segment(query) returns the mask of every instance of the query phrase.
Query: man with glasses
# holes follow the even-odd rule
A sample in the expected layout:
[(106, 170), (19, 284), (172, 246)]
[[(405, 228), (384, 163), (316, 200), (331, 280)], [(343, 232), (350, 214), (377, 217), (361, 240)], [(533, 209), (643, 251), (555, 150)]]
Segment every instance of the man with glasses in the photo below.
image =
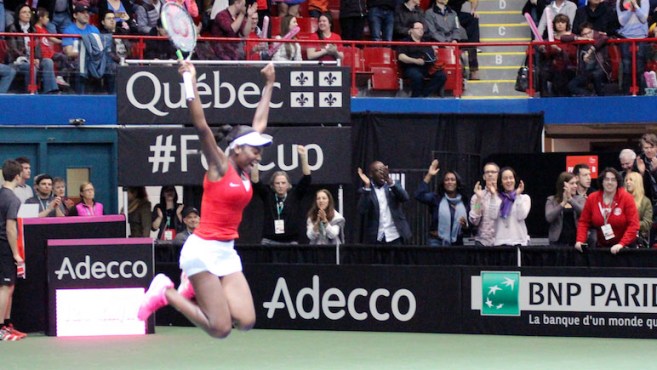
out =
[(494, 246), (495, 238), (495, 216), (499, 209), (499, 204), (497, 208), (491, 202), (497, 194), (497, 182), (500, 168), (496, 163), (490, 162), (484, 165), (484, 175), (483, 173), (484, 186), (478, 181), (474, 187), (473, 196), (471, 200), (469, 216), (469, 220), (471, 224), (477, 226), (477, 234), (475, 237), (475, 244), (479, 246)]
[[(439, 94), (444, 86), (447, 78), (444, 71), (432, 68), (436, 60), (435, 52), (431, 46), (410, 45), (401, 45), (397, 51), (401, 69), (402, 68), (404, 77), (410, 80), (411, 90), (411, 97), (428, 97), (433, 94)], [(416, 43), (421, 43), (424, 32), (424, 27), (422, 22), (416, 21), (408, 31), (410, 38), (407, 40)]]

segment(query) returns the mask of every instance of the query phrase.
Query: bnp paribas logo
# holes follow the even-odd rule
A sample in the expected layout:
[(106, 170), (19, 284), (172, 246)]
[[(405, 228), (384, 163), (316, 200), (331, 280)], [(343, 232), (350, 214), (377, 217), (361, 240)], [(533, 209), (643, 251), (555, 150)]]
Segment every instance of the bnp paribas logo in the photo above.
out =
[(481, 276), (482, 298), (481, 315), (516, 316), (520, 316), (519, 296), (520, 272), (490, 272), (482, 271)]

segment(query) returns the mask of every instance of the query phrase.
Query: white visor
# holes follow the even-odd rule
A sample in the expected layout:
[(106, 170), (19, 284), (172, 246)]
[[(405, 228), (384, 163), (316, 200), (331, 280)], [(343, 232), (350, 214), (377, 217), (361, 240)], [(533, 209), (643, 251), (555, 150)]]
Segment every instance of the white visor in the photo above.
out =
[(256, 131), (254, 131), (247, 134), (241, 136), (232, 141), (229, 147), (231, 150), (236, 146), (248, 145), (254, 147), (262, 147), (270, 145), (272, 142), (272, 136), (265, 134), (261, 134)]

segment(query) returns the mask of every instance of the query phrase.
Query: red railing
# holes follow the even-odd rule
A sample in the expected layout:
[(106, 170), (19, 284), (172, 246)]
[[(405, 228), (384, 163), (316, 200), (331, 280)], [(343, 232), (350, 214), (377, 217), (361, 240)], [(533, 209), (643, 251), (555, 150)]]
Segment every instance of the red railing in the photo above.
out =
[[(502, 48), (515, 47), (523, 47), (527, 50), (534, 50), (537, 46), (556, 44), (549, 42), (508, 42), (464, 43), (447, 43), (425, 42), (420, 43), (406, 42), (394, 42), (354, 41), (330, 41), (353, 49), (350, 50), (374, 47), (382, 47), (393, 48), (403, 45), (418, 45), (442, 48), (453, 48), (455, 56), (454, 73), (455, 82), (453, 94), (456, 98), (463, 95), (462, 83), (459, 83), (463, 78), (460, 54), (462, 49), (481, 47), (498, 47)], [(129, 51), (129, 59), (136, 59), (143, 60), (147, 40), (168, 40), (164, 36), (114, 35), (115, 38), (132, 41), (132, 45)], [(609, 39), (609, 44), (631, 43), (630, 49), (632, 53), (632, 81), (629, 92), (633, 95), (639, 94), (639, 88), (636, 73), (637, 44), (645, 42), (650, 43), (657, 43), (657, 38), (651, 39)], [(364, 60), (354, 60), (347, 63), (351, 67), (352, 94), (356, 95), (359, 91), (358, 80), (359, 75), (371, 75)], [(534, 84), (535, 78), (536, 64), (534, 52), (527, 52), (529, 76), (529, 81), (527, 93), (530, 97), (534, 97), (536, 92)], [(34, 66), (35, 45), (38, 39), (42, 38), (45, 34), (0, 33), (0, 36), (11, 37), (29, 37), (31, 51), (29, 57), (30, 66)], [(251, 40), (270, 43), (277, 42), (282, 43), (291, 42), (300, 43), (305, 50), (304, 45), (321, 44), (322, 41), (298, 39), (293, 40), (269, 39)], [(237, 38), (199, 37), (198, 42), (243, 42), (248, 40)], [(38, 87), (34, 68), (29, 68), (29, 76), (28, 93), (37, 94)], [(80, 38), (80, 35), (56, 34), (50, 34), (46, 37), (71, 38)], [(572, 44), (579, 44), (592, 43), (592, 41), (577, 41)], [(364, 69), (353, 68), (357, 64), (364, 65)], [(391, 62), (396, 65), (397, 60)]]

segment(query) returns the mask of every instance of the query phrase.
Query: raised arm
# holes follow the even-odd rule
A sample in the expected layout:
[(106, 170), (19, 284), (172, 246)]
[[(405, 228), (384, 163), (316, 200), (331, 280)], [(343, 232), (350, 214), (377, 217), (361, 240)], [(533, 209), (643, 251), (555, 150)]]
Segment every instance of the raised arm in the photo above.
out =
[(181, 75), (185, 72), (190, 72), (192, 76), (192, 80), (195, 98), (188, 102), (192, 122), (198, 134), (201, 145), (202, 154), (206, 157), (208, 164), (208, 179), (211, 181), (217, 181), (221, 179), (227, 170), (228, 162), (226, 155), (220, 149), (217, 145), (213, 134), (206, 120), (200, 98), (197, 88), (196, 73), (195, 67), (189, 61), (182, 61), (178, 71)]
[(257, 132), (263, 133), (267, 126), (269, 110), (275, 78), (275, 70), (273, 64), (269, 63), (261, 70), (261, 74), (265, 77), (265, 86), (263, 89), (262, 95), (258, 105), (253, 119), (252, 126)]

